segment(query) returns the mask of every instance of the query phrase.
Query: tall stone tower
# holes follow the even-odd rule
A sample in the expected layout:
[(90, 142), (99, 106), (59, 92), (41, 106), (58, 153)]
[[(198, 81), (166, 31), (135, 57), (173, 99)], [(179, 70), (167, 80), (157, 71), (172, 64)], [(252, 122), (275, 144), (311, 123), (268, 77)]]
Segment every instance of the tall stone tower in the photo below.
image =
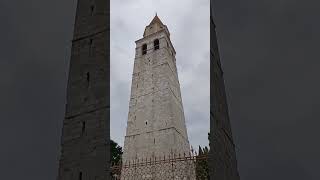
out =
[(57, 180), (105, 180), (108, 176), (108, 167), (109, 158), (107, 154), (109, 147), (107, 148), (108, 133), (107, 118), (109, 114), (109, 101), (108, 97), (109, 91), (108, 83), (109, 73), (108, 43), (109, 33), (107, 27), (108, 20), (107, 11), (107, 1), (103, 0), (78, 0), (71, 54), (67, 91), (67, 100), (65, 116), (63, 123), (63, 127), (61, 141), (61, 155), (59, 163), (59, 170)]
[(182, 102), (175, 57), (176, 53), (170, 39), (170, 34), (167, 26), (163, 24), (157, 15), (156, 15), (148, 26), (146, 27), (142, 38), (136, 41), (136, 47), (133, 73), (132, 78), (131, 96), (129, 106), (129, 110), (124, 147), (123, 161), (133, 160), (137, 158), (149, 158), (163, 156), (172, 153), (188, 153), (190, 148), (187, 133)]
[(223, 74), (219, 53), (215, 28), (216, 28), (213, 19), (213, 8), (211, 2), (210, 13), (210, 79), (210, 89), (211, 93), (210, 98), (210, 128), (213, 132), (211, 130), (209, 139), (210, 147), (210, 165), (209, 163), (210, 171), (210, 179), (227, 180), (238, 180), (240, 179), (237, 168), (237, 162), (236, 158), (235, 145), (233, 141), (231, 125), (229, 118), (228, 107), (225, 89)]

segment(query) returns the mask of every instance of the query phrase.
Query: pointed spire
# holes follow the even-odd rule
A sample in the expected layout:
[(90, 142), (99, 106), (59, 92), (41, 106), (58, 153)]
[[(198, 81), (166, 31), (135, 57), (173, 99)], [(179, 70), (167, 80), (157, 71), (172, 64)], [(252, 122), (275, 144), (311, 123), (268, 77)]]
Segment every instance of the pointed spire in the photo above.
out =
[(161, 23), (159, 24), (164, 25), (158, 16), (157, 17), (157, 13), (156, 11), (155, 16), (152, 21), (151, 21), (149, 25), (156, 23)]

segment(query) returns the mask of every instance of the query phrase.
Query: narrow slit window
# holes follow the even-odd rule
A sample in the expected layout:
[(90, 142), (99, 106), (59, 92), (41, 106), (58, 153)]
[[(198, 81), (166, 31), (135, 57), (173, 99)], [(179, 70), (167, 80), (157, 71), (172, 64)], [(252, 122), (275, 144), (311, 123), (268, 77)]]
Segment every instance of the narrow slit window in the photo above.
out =
[(85, 132), (85, 130), (86, 126), (85, 128), (86, 125), (84, 120), (82, 123), (82, 134), (86, 133)]
[(95, 7), (96, 6), (92, 5), (90, 7), (90, 13), (92, 17), (94, 15), (94, 11)]
[(154, 40), (154, 50), (160, 49), (159, 48), (159, 39), (155, 39), (157, 40)]
[(87, 72), (86, 77), (88, 84), (90, 81), (90, 74), (91, 73)]
[(82, 180), (82, 172), (80, 172), (79, 175), (79, 180)]
[(143, 44), (142, 49), (142, 55), (147, 54), (147, 44)]
[(86, 74), (87, 88), (89, 87), (90, 83), (90, 73), (88, 71)]
[(89, 55), (91, 56), (92, 55), (93, 43), (93, 39), (90, 39), (89, 44)]

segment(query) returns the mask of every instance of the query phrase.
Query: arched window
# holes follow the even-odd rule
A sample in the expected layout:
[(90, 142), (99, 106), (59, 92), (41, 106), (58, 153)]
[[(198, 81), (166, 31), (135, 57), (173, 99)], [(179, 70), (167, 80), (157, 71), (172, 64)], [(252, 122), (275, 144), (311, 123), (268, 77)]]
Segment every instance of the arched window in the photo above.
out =
[(142, 55), (146, 54), (147, 52), (147, 44), (143, 44), (142, 49)]
[(154, 50), (160, 49), (159, 48), (159, 41), (160, 40), (156, 39), (154, 41)]

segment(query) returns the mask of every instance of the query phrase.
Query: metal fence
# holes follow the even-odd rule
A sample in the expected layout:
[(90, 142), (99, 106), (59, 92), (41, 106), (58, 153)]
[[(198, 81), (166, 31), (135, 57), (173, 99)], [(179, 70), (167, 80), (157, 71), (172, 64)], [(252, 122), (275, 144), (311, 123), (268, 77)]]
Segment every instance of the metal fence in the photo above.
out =
[(208, 163), (208, 159), (207, 154), (198, 155), (189, 153), (189, 155), (177, 155), (165, 156), (161, 158), (153, 158), (139, 159), (122, 164), (112, 165), (111, 168), (111, 175), (113, 180), (165, 180), (169, 179), (176, 180), (209, 180)]

